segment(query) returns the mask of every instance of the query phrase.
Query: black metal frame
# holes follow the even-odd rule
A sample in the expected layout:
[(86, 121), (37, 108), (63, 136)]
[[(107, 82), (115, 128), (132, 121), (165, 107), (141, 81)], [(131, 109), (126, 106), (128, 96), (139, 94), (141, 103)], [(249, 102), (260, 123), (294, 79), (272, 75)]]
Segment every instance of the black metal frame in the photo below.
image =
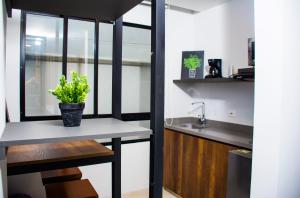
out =
[(12, 6), (10, 1), (5, 1), (6, 8), (7, 14), (8, 17), (12, 17)]
[(14, 167), (8, 167), (7, 170), (7, 174), (8, 176), (15, 175), (31, 173), (45, 171), (49, 170), (53, 170), (65, 168), (69, 168), (81, 166), (96, 165), (94, 164), (107, 163), (114, 162), (115, 160), (115, 156), (113, 155), (111, 156), (92, 157), (81, 159), (75, 159), (64, 161), (55, 162), (51, 162), (44, 164), (39, 164), (25, 165)]
[(144, 29), (151, 30), (152, 29), (151, 26), (149, 26), (141, 24), (131, 23), (127, 22), (123, 22), (123, 26), (131, 27), (136, 28)]
[[(113, 29), (113, 51), (112, 74), (112, 111), (113, 117), (117, 119), (121, 119), (122, 111), (121, 113), (122, 97), (121, 93), (122, 89), (122, 49), (123, 27), (123, 18), (121, 17), (115, 21)], [(112, 164), (112, 198), (121, 198), (121, 138), (112, 138), (112, 149), (114, 152), (115, 160)]]
[(122, 111), (121, 112), (122, 100), (122, 48), (123, 28), (123, 18), (121, 17), (115, 21), (113, 28), (113, 49), (112, 70), (112, 111), (113, 117), (117, 119), (121, 119)]
[[(68, 41), (68, 20), (70, 19), (88, 21), (95, 23), (94, 59), (94, 95), (93, 114), (83, 115), (83, 119), (100, 118), (108, 118), (114, 116), (111, 114), (98, 114), (98, 65), (99, 43), (99, 23), (106, 23), (113, 24), (114, 22), (82, 18), (78, 17), (74, 17), (53, 15), (42, 13), (38, 13), (22, 11), (21, 20), (21, 26), (20, 59), (21, 66), (20, 73), (21, 78), (20, 83), (20, 115), (21, 121), (29, 121), (52, 120), (57, 120), (62, 118), (59, 115), (55, 116), (50, 115), (48, 116), (26, 116), (25, 107), (25, 57), (26, 19), (26, 14), (33, 14), (52, 17), (58, 17), (64, 19), (63, 35), (63, 51), (62, 58), (63, 56), (62, 69), (62, 75), (65, 75), (67, 78), (67, 63)], [(124, 121), (135, 121), (150, 120), (150, 112), (143, 112), (139, 113), (122, 113), (120, 119)], [(125, 22), (123, 22), (123, 26), (125, 26), (151, 30), (151, 26), (144, 25)], [(112, 108), (114, 108), (114, 103), (112, 103)], [(120, 93), (121, 95), (121, 91), (119, 88)], [(115, 81), (112, 82), (115, 83)]]
[[(165, 44), (165, 0), (152, 0), (151, 5), (151, 15), (152, 21), (151, 27), (147, 27), (142, 25), (136, 25), (128, 23), (123, 23), (121, 18), (117, 20), (114, 24), (113, 73), (113, 92), (112, 115), (85, 115), (84, 118), (91, 118), (104, 116), (113, 117), (120, 119), (128, 118), (128, 120), (142, 120), (150, 117), (150, 122), (153, 133), (150, 138), (150, 169), (149, 198), (162, 198), (163, 176), (163, 148), (164, 126), (164, 76)], [(133, 114), (122, 115), (121, 110), (121, 72), (122, 60), (120, 61), (122, 42), (122, 34), (120, 31), (123, 24), (128, 26), (140, 28), (151, 29), (151, 102), (151, 113)], [(112, 167), (112, 178), (113, 198), (120, 198), (121, 194), (121, 138), (114, 138), (112, 141), (112, 145), (115, 155)], [(23, 121), (37, 119), (43, 117), (25, 117), (25, 70), (24, 64), (25, 58), (25, 42), (26, 16), (24, 12), (22, 12), (21, 33), (21, 102), (21, 120)], [(61, 116), (50, 116), (42, 118), (53, 119), (59, 119)], [(99, 36), (99, 32), (95, 31), (95, 37)], [(95, 51), (95, 56), (96, 54), (97, 48)]]
[[(126, 113), (121, 115), (121, 120), (124, 121), (143, 121), (150, 120), (150, 113)], [(61, 116), (29, 116), (31, 117), (26, 117), (21, 120), (22, 121), (37, 121), (54, 120), (60, 120), (61, 118)], [(85, 119), (102, 118), (111, 118), (114, 116), (111, 114), (102, 114), (98, 115), (83, 115), (84, 120)]]
[(151, 40), (151, 49), (152, 53), (151, 62), (151, 118), (150, 123), (153, 134), (150, 138), (150, 172), (149, 197), (154, 198), (162, 198), (163, 178), (163, 152), (164, 130), (164, 91), (165, 61), (165, 0), (151, 0), (151, 20), (152, 25)]
[(94, 94), (94, 114), (95, 116), (98, 115), (98, 71), (99, 67), (98, 63), (99, 61), (98, 57), (99, 51), (99, 25), (100, 21), (98, 20), (97, 20), (95, 22), (95, 32), (94, 55), (94, 90), (97, 90), (97, 93)]
[(21, 13), (20, 33), (20, 73), (20, 114), (21, 122), (25, 116), (25, 50), (26, 40), (25, 42), (26, 34), (26, 14), (23, 10)]
[[(68, 46), (68, 17), (64, 17), (63, 32), (63, 56), (62, 71), (62, 75), (64, 75), (67, 79), (67, 62)], [(25, 111), (24, 113), (24, 117), (26, 117)], [(24, 68), (25, 66), (25, 61), (24, 63)], [(25, 54), (25, 51), (24, 52)]]
[[(121, 141), (121, 143), (122, 145), (127, 144), (132, 144), (136, 143), (149, 142), (150, 140), (150, 138), (142, 138), (144, 139), (139, 139), (125, 140)], [(112, 146), (112, 142), (105, 142), (101, 143), (102, 145), (107, 146)]]

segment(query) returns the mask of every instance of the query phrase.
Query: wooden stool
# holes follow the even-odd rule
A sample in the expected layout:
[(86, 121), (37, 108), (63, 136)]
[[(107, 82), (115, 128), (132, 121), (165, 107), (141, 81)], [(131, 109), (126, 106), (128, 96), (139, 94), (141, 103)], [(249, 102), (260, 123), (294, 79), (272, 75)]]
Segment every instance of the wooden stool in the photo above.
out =
[(98, 198), (98, 194), (97, 193), (89, 181), (90, 180), (85, 179), (83, 180), (77, 180), (59, 183), (57, 183), (49, 184), (45, 185), (46, 193), (47, 198)]
[(82, 178), (82, 174), (79, 168), (75, 167), (73, 168), (69, 168), (61, 169), (46, 171), (41, 172), (41, 174), (43, 185), (49, 184), (52, 183), (67, 182), (65, 181), (79, 180)]

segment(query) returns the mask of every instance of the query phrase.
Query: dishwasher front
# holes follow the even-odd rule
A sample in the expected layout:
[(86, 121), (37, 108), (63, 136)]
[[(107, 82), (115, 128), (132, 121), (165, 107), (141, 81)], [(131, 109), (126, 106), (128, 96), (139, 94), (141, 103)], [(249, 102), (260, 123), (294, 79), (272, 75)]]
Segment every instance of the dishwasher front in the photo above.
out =
[(228, 170), (227, 189), (227, 198), (250, 198), (251, 173), (252, 157), (252, 152), (247, 150), (243, 150), (239, 149), (240, 150), (234, 150), (229, 152)]

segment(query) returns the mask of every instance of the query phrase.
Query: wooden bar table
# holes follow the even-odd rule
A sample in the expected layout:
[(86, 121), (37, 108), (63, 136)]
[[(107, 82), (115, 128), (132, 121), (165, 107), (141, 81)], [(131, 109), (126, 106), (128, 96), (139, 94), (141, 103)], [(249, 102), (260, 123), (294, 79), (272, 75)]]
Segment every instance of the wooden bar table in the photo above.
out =
[[(103, 139), (111, 138), (114, 140), (119, 140), (123, 137), (127, 137), (151, 135), (152, 133), (151, 129), (135, 126), (113, 118), (103, 118), (99, 119), (83, 119), (80, 127), (64, 127), (61, 120), (49, 121), (20, 122), (16, 123), (8, 123), (6, 126), (0, 141), (0, 158), (1, 178), (0, 182), (2, 187), (0, 191), (0, 198), (7, 198), (7, 160), (6, 152), (8, 147), (18, 145), (40, 144), (47, 143), (64, 142), (78, 140)], [(117, 167), (117, 169), (113, 169), (112, 174), (121, 180), (121, 155), (114, 155), (114, 159), (112, 161), (113, 165)], [(112, 185), (112, 190), (116, 189), (120, 189), (121, 182), (114, 181)], [(121, 153), (121, 148), (117, 146), (111, 149), (116, 153)], [(121, 198), (121, 192), (113, 193), (113, 198)], [(91, 165), (88, 160), (86, 165)], [(38, 167), (36, 172), (39, 172)]]

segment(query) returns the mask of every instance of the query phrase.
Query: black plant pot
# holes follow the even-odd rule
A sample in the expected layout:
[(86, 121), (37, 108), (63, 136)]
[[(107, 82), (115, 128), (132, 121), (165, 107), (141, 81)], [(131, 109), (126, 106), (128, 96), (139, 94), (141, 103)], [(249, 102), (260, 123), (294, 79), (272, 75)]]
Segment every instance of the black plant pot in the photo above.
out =
[(60, 103), (59, 106), (59, 107), (61, 111), (63, 122), (65, 127), (73, 127), (80, 126), (82, 117), (83, 111), (85, 107), (85, 105), (84, 103), (78, 104), (64, 104)]

